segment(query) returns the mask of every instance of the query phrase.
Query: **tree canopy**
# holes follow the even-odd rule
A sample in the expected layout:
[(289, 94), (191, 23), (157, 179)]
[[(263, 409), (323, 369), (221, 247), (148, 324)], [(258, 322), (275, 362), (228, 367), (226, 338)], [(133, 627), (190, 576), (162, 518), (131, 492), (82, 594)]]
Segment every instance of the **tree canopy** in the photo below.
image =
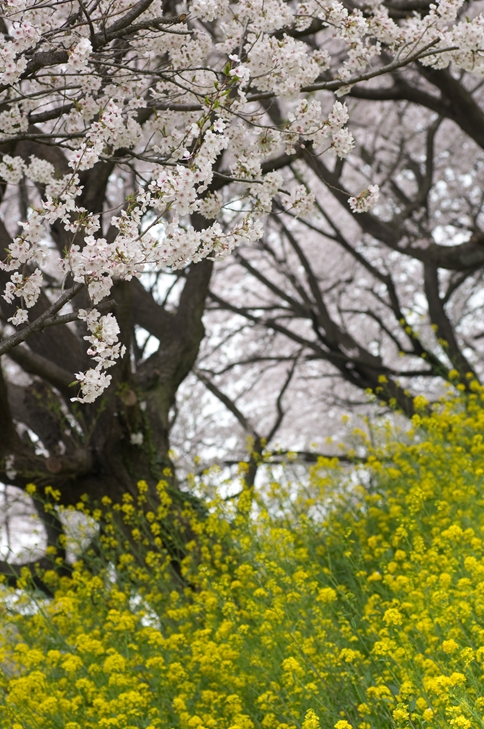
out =
[[(0, 480), (24, 490), (30, 482), (60, 490), (62, 504), (78, 504), (81, 495), (118, 497), (135, 492), (137, 479), (144, 478), (151, 489), (168, 468), (174, 492), (180, 489), (169, 453), (178, 390), (189, 374), (219, 400), (258, 447), (281, 431), (288, 394), (350, 400), (356, 391), (372, 391), (385, 402), (411, 415), (414, 394), (429, 382), (456, 381), (464, 390), (479, 371), (481, 333), (477, 320), (482, 304), (478, 291), (484, 258), (481, 212), (482, 86), (484, 23), (480, 2), (315, 2), (196, 0), (187, 5), (149, 0), (46, 2), (42, 0), (3, 0), (0, 15), (0, 193), (1, 291)], [(54, 515), (41, 514), (48, 533), (57, 534)], [(244, 403), (238, 384), (255, 382)], [(208, 434), (216, 445), (221, 432), (210, 425)], [(196, 410), (201, 397), (197, 388), (189, 409)], [(310, 416), (321, 419), (322, 404)]]

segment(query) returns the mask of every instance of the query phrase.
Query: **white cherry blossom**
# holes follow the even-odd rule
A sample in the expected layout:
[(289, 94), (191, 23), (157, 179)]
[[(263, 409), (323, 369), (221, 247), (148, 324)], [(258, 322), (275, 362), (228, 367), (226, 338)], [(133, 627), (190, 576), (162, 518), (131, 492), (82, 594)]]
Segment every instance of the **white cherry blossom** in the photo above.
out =
[(350, 197), (348, 201), (349, 205), (353, 212), (358, 213), (366, 212), (376, 205), (379, 199), (380, 191), (378, 185), (370, 185), (369, 187), (361, 192), (358, 197)]

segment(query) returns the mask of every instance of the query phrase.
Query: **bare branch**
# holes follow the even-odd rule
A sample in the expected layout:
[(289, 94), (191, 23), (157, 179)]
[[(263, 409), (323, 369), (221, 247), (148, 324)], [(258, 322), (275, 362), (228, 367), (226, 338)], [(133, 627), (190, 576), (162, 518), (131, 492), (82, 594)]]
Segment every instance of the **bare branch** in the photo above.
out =
[(237, 407), (235, 403), (213, 383), (207, 375), (202, 370), (199, 369), (195, 370), (195, 375), (216, 398), (220, 400), (225, 406), (234, 416), (246, 432), (251, 434), (255, 439), (260, 440), (259, 436), (253, 427), (247, 419)]

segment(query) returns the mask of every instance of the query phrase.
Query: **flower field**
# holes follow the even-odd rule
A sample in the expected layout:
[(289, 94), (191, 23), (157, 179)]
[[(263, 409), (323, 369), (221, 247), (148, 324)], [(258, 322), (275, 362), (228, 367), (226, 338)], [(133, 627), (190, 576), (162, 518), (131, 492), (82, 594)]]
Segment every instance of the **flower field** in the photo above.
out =
[(146, 486), (140, 482), (138, 499), (127, 497), (122, 505), (105, 504), (91, 515), (104, 522), (101, 550), (92, 549), (75, 567), (71, 578), (43, 575), (55, 597), (49, 599), (31, 588), (28, 573), (22, 592), (2, 587), (0, 612), (1, 654), (0, 727), (7, 729), (321, 729), (445, 728), (474, 729), (484, 726), (484, 395), (478, 388), (466, 399), (447, 400), (430, 415), (424, 401), (410, 429), (382, 434), (364, 466), (341, 468), (336, 461), (319, 461), (304, 484), (271, 482), (255, 494), (243, 488), (238, 498), (226, 500), (213, 495), (204, 513), (187, 503), (179, 515), (179, 532), (187, 536), (182, 551), (168, 545), (164, 526), (172, 501), (163, 482), (159, 484), (160, 499), (154, 511), (146, 501)]

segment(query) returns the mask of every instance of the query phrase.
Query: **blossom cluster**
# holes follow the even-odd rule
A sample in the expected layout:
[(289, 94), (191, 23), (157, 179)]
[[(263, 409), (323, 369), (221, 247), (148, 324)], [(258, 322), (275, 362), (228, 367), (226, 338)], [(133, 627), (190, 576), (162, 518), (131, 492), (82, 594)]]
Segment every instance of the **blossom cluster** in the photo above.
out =
[(325, 141), (328, 137), (332, 138), (331, 147), (336, 153), (338, 157), (344, 158), (348, 156), (355, 144), (353, 136), (346, 126), (350, 117), (346, 104), (335, 101), (332, 109), (326, 120), (323, 119), (320, 101), (303, 99), (297, 105), (294, 111), (289, 114), (289, 125), (287, 137), (289, 142), (293, 145), (300, 139), (310, 141), (318, 152), (322, 149)]
[(354, 212), (366, 212), (376, 205), (379, 199), (379, 189), (378, 185), (370, 185), (367, 189), (363, 190), (358, 197), (351, 197), (348, 201), (349, 205)]
[(82, 396), (73, 399), (80, 402), (92, 402), (109, 384), (111, 380), (111, 375), (106, 375), (104, 370), (114, 366), (118, 358), (124, 356), (126, 350), (125, 346), (120, 344), (118, 340), (119, 328), (117, 321), (111, 313), (103, 316), (95, 309), (88, 311), (80, 309), (78, 313), (79, 319), (85, 323), (90, 333), (83, 338), (91, 345), (87, 352), (97, 363), (96, 367), (75, 376), (80, 383)]
[[(114, 6), (103, 0), (75, 15), (69, 2), (52, 7), (38, 0), (7, 0), (2, 4), (6, 36), (0, 52), (0, 140), (7, 150), (0, 158), (0, 179), (12, 187), (26, 185), (32, 199), (21, 231), (8, 246), (2, 267), (13, 274), (2, 296), (10, 303), (20, 298), (19, 310), (8, 320), (14, 325), (24, 324), (41, 291), (53, 225), (71, 234), (70, 243), (58, 252), (59, 285), (69, 277), (86, 285), (93, 307), (107, 296), (116, 278), (128, 280), (148, 269), (177, 268), (207, 257), (216, 259), (230, 253), (240, 242), (252, 242), (262, 235), (264, 219), (276, 201), (296, 215), (309, 215), (314, 196), (289, 173), (289, 158), (308, 148), (311, 154), (334, 153), (342, 159), (354, 149), (347, 106), (331, 96), (346, 94), (357, 82), (384, 72), (389, 57), (396, 68), (412, 59), (440, 69), (450, 64), (477, 73), (483, 72), (484, 16), (460, 19), (462, 0), (439, 0), (424, 14), (412, 13), (397, 23), (379, 0), (350, 10), (337, 0), (307, 0), (292, 4), (278, 0), (197, 0), (168, 18), (162, 0), (153, 0), (141, 6), (132, 0), (122, 0)], [(130, 198), (101, 213), (115, 235), (105, 234), (100, 214), (81, 204), (86, 173), (103, 165), (112, 165), (114, 177), (131, 169), (135, 181)], [(376, 183), (358, 197), (349, 197), (349, 207), (356, 213), (370, 210), (379, 197)], [(202, 231), (192, 228), (188, 217), (198, 212), (213, 222)], [(102, 392), (102, 386), (89, 388), (90, 376), (85, 375), (84, 400)], [(270, 170), (273, 159), (285, 161), (281, 164)], [(305, 38), (304, 32), (314, 25), (315, 31)], [(56, 155), (46, 152), (54, 145)]]

